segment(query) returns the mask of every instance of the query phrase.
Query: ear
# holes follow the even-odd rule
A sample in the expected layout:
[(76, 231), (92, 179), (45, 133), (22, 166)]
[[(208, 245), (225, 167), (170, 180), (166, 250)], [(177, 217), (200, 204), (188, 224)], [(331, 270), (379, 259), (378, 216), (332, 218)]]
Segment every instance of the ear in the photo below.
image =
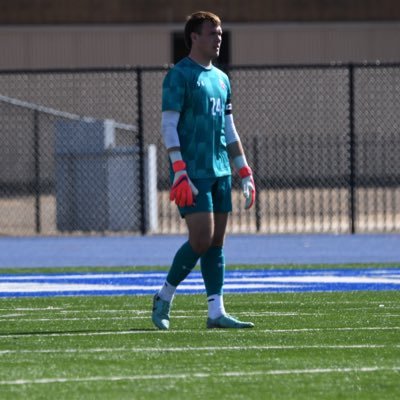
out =
[(194, 32), (192, 32), (191, 35), (191, 40), (193, 44), (197, 39), (198, 37), (198, 33)]

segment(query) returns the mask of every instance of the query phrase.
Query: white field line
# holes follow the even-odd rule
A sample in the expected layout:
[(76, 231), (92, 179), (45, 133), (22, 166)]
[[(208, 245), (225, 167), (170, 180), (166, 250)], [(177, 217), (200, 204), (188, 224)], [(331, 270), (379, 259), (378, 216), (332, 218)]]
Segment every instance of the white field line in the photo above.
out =
[[(147, 320), (150, 314), (148, 311), (148, 316), (136, 316), (114, 317), (86, 317), (88, 318), (83, 317), (51, 318), (6, 318), (1, 320), (1, 322), (34, 322), (69, 321), (102, 321), (125, 320), (127, 321), (136, 319), (143, 320)], [(174, 316), (174, 319), (190, 319), (199, 318), (196, 316), (182, 316)]]
[[(23, 323), (28, 322), (41, 322), (64, 321), (106, 321), (127, 320), (125, 321), (134, 320), (147, 320), (149, 315), (139, 316), (133, 316), (109, 317), (74, 317), (54, 318), (50, 317), (46, 318), (21, 318), (21, 316), (15, 315), (10, 315), (8, 316), (0, 316), (1, 322), (19, 322)], [(317, 314), (311, 313), (247, 313), (249, 312), (241, 313), (239, 312), (235, 315), (242, 315), (250, 317), (256, 317), (261, 315), (265, 315), (277, 317), (282, 316), (282, 317), (295, 316), (314, 316)], [(395, 318), (400, 317), (400, 314), (376, 313), (371, 315), (374, 316)], [(173, 319), (192, 319), (199, 317), (195, 315), (175, 315)], [(325, 313), (318, 313), (318, 316), (328, 315)]]
[[(54, 307), (51, 306), (47, 307), (24, 307), (0, 308), (0, 311), (8, 311), (6, 312), (14, 311), (45, 311), (68, 312), (87, 312), (87, 309), (76, 309), (60, 307)], [(352, 304), (359, 304), (366, 305), (370, 304), (371, 306), (378, 305), (382, 304), (382, 301), (365, 300), (367, 301), (324, 301), (325, 305)], [(109, 309), (105, 310), (91, 310), (90, 313), (100, 313), (125, 312), (144, 313), (148, 313), (147, 309), (140, 310), (126, 309)], [(262, 302), (262, 304), (275, 305), (282, 305), (293, 304), (298, 305), (298, 301), (276, 301), (270, 300), (267, 302)], [(400, 308), (397, 301), (385, 301), (385, 306), (392, 308)], [(356, 310), (360, 310), (369, 309), (368, 307), (363, 307), (359, 308), (353, 308)], [(180, 312), (182, 313), (187, 311), (174, 310), (174, 313)]]
[[(115, 310), (109, 311), (105, 310), (103, 311), (99, 310), (65, 311), (59, 311), (54, 312), (50, 310), (50, 312), (42, 314), (49, 314), (53, 315), (62, 314), (77, 314), (81, 313), (90, 314), (102, 314), (103, 312), (106, 314), (139, 314), (137, 315), (144, 314), (149, 315), (151, 312), (150, 308), (146, 310)], [(239, 315), (258, 316), (300, 316), (313, 316), (317, 313), (309, 312), (285, 311), (259, 311), (255, 312), (247, 311), (238, 312), (240, 311), (234, 313)], [(188, 311), (178, 310), (173, 309), (173, 314), (180, 314), (189, 317), (195, 315), (205, 315), (208, 313), (204, 310), (197, 310), (191, 311), (188, 315)], [(0, 314), (0, 318), (3, 318), (13, 316), (29, 316), (29, 313), (15, 313), (13, 314)], [(326, 315), (326, 313), (318, 313), (318, 315)], [(365, 308), (364, 310), (372, 310), (369, 308)]]
[[(14, 333), (6, 334), (0, 334), (0, 339), (14, 338), (21, 337), (19, 338), (42, 337), (60, 337), (83, 336), (104, 336), (125, 335), (146, 334), (144, 335), (153, 334), (170, 334), (193, 333), (193, 330), (188, 329), (176, 330), (170, 330), (166, 331), (154, 329), (155, 330), (136, 330), (114, 331), (84, 332), (67, 332), (51, 333), (41, 332), (25, 334)], [(389, 331), (391, 330), (396, 331), (400, 330), (400, 326), (390, 327), (382, 327), (344, 327), (322, 328), (310, 328), (288, 329), (268, 329), (257, 331), (257, 333), (302, 333), (307, 332), (342, 331)], [(224, 334), (230, 331), (227, 329), (206, 329), (201, 333), (210, 334)]]
[[(253, 277), (247, 275), (243, 277), (225, 277), (225, 283), (245, 283), (249, 282), (256, 283), (387, 283), (400, 284), (400, 279), (398, 275), (394, 276), (364, 276), (360, 275), (354, 276), (345, 276), (329, 275), (319, 274), (321, 275), (309, 274), (311, 275), (293, 276), (257, 276)], [(140, 278), (145, 278), (146, 276), (139, 274), (130, 276), (87, 276), (83, 275), (74, 277), (57, 276), (51, 277), (32, 277), (28, 276), (5, 278), (0, 276), (0, 287), (2, 287), (2, 282), (9, 284), (14, 284), (18, 282), (26, 282), (29, 284), (52, 284), (50, 282), (70, 280), (74, 279), (82, 281), (83, 283), (89, 279), (94, 279), (100, 282), (94, 284), (102, 284), (102, 279), (119, 279), (132, 278), (135, 282)], [(185, 279), (185, 283), (192, 284), (204, 284), (203, 278), (189, 278)], [(156, 278), (162, 278), (166, 275), (157, 275), (147, 276), (152, 281)], [(40, 283), (41, 279), (45, 282)], [(160, 283), (156, 282), (157, 286)]]
[(238, 283), (241, 282), (246, 282), (251, 280), (262, 283), (267, 283), (271, 282), (276, 283), (346, 283), (365, 283), (373, 283), (371, 284), (379, 283), (400, 284), (400, 280), (397, 276), (392, 278), (380, 277), (354, 276), (332, 276), (326, 275), (314, 276), (310, 275), (310, 276), (305, 275), (303, 276), (290, 276), (268, 277), (259, 277), (250, 279), (246, 277), (242, 278), (230, 279), (226, 281)]
[[(17, 312), (21, 312), (22, 311), (26, 312), (30, 311), (39, 312), (45, 311), (46, 312), (50, 312), (55, 314), (60, 313), (58, 314), (77, 313), (88, 313), (92, 314), (97, 313), (103, 314), (104, 313), (124, 313), (145, 314), (149, 314), (149, 309), (137, 310), (139, 309), (111, 309), (101, 310), (75, 309), (55, 308), (49, 307), (47, 308), (16, 308), (0, 309), (0, 311)], [(174, 313), (185, 313), (188, 311), (178, 310), (174, 310)], [(27, 314), (20, 314), (23, 315), (29, 315)], [(192, 313), (197, 311), (191, 311)]]
[[(32, 276), (11, 277), (0, 277), (0, 293), (13, 293), (19, 292), (30, 293), (63, 292), (63, 291), (83, 293), (89, 291), (101, 291), (105, 292), (122, 291), (155, 291), (159, 289), (159, 284), (152, 279), (152, 274), (136, 274), (124, 275), (102, 274), (98, 275), (51, 276), (36, 276), (32, 282)], [(246, 288), (247, 290), (283, 288), (294, 289), (297, 287), (301, 288), (305, 284), (313, 284), (317, 283), (332, 284), (389, 284), (400, 285), (400, 280), (397, 275), (388, 277), (376, 276), (340, 276), (325, 274), (320, 275), (286, 276), (227, 277), (225, 280), (225, 288), (234, 290)], [(183, 285), (178, 288), (178, 291), (184, 290), (203, 291), (203, 278), (188, 278)], [(141, 278), (145, 277), (150, 280), (148, 284), (139, 283), (137, 279), (133, 279), (133, 284), (129, 284), (129, 277)], [(100, 279), (110, 279), (115, 278), (119, 279), (122, 278), (126, 283), (122, 284), (118, 281), (105, 283)], [(90, 278), (96, 278), (100, 281), (97, 283), (85, 283)], [(73, 278), (78, 280), (82, 283), (62, 282)], [(164, 274), (154, 274), (153, 278), (159, 275), (164, 276)]]
[[(92, 314), (97, 313), (103, 314), (104, 313), (125, 313), (144, 314), (148, 314), (150, 309), (144, 309), (140, 310), (136, 309), (112, 309), (100, 310), (76, 309), (54, 308), (10, 308), (8, 309), (0, 309), (0, 311), (15, 312), (22, 312), (22, 311), (26, 312), (30, 311), (39, 312), (45, 311), (46, 312), (50, 312), (54, 314), (80, 313), (88, 313)], [(187, 313), (187, 311), (179, 310), (174, 310), (174, 313)], [(192, 311), (189, 313), (200, 312), (204, 312), (202, 311)], [(20, 314), (23, 315), (28, 315), (26, 314)]]
[(103, 348), (81, 349), (76, 348), (62, 349), (50, 349), (28, 350), (14, 350), (12, 349), (0, 350), (0, 355), (17, 354), (45, 354), (62, 353), (60, 354), (71, 353), (73, 354), (78, 353), (112, 353), (116, 352), (137, 353), (181, 352), (218, 351), (237, 351), (260, 350), (297, 350), (320, 349), (324, 350), (365, 349), (400, 348), (400, 344), (391, 345), (371, 344), (354, 344), (350, 345), (272, 345), (260, 346), (256, 345), (252, 346), (208, 346), (198, 347), (186, 346), (182, 347), (142, 348), (128, 348), (124, 347), (116, 348)]
[[(160, 285), (151, 285), (147, 286), (141, 285), (120, 285), (98, 284), (86, 284), (84, 283), (80, 284), (44, 283), (29, 282), (25, 283), (0, 283), (0, 293), (10, 293), (21, 292), (26, 293), (65, 292), (63, 291), (73, 292), (102, 291), (107, 291), (111, 292), (118, 291), (136, 291), (147, 290), (156, 292), (160, 287)], [(193, 287), (196, 289), (202, 290), (201, 285)]]
[[(58, 318), (48, 317), (38, 317), (26, 318), (24, 314), (20, 314), (0, 315), (0, 320), (3, 322), (37, 322), (60, 321), (90, 321), (115, 320), (149, 319), (150, 311), (146, 311), (146, 315), (139, 316), (135, 315), (117, 316), (113, 317), (108, 316), (100, 317), (62, 317)], [(242, 315), (251, 317), (256, 316), (272, 316), (277, 317), (281, 316), (283, 317), (294, 316), (315, 316), (315, 313), (282, 312), (283, 313), (275, 312), (263, 312), (259, 313), (243, 312), (238, 312), (234, 315)], [(189, 319), (198, 318), (199, 315), (207, 315), (203, 310), (195, 315), (174, 315), (174, 319)], [(325, 313), (318, 313), (319, 316), (328, 315)], [(380, 316), (385, 316), (385, 314), (377, 314)]]
[(242, 372), (240, 371), (234, 371), (218, 373), (187, 373), (165, 374), (132, 375), (128, 376), (91, 376), (79, 378), (54, 378), (26, 379), (8, 380), (0, 381), (0, 385), (22, 385), (43, 384), (66, 383), (91, 382), (105, 382), (128, 381), (159, 380), (201, 379), (205, 379), (213, 377), (230, 378), (235, 378), (261, 376), (292, 375), (336, 374), (351, 373), (397, 372), (400, 372), (400, 366), (388, 367), (379, 367), (375, 366), (373, 367), (326, 368), (304, 369), (270, 370)]
[(18, 308), (0, 308), (0, 311), (11, 311), (9, 310), (16, 311), (57, 311), (66, 310), (65, 308), (55, 307), (36, 308), (22, 308), (16, 307)]
[(291, 333), (312, 332), (335, 331), (379, 331), (396, 330), (400, 330), (400, 327), (338, 327), (332, 328), (309, 328), (287, 329), (266, 329), (261, 332), (268, 333)]
[[(367, 300), (365, 301), (328, 301), (324, 302), (324, 304), (331, 305), (345, 304), (349, 305), (354, 304), (360, 305), (358, 304), (366, 305), (370, 304), (371, 305), (381, 304), (382, 302), (383, 301), (375, 300)], [(393, 308), (394, 306), (399, 307), (397, 301), (386, 300), (385, 304), (392, 306)], [(278, 304), (286, 304), (283, 300), (282, 302)], [(292, 303), (296, 304), (297, 303), (293, 301)], [(272, 304), (272, 301), (268, 303)]]
[[(45, 311), (44, 315), (49, 314), (55, 315), (78, 314), (82, 313), (87, 314), (120, 314), (127, 315), (127, 318), (132, 318), (131, 314), (136, 315), (142, 315), (148, 316), (150, 312), (149, 309), (140, 310), (130, 309), (89, 310), (81, 310), (73, 309), (69, 310), (63, 309), (39, 308), (38, 309), (30, 308), (24, 308), (22, 309), (17, 308), (13, 309), (0, 309), (0, 313), (2, 311), (14, 312), (11, 314), (0, 314), (0, 319), (7, 319), (13, 317), (26, 317), (32, 315), (28, 312), (20, 313), (20, 311), (34, 311), (40, 312)], [(234, 315), (255, 316), (300, 316), (317, 315), (314, 313), (309, 313), (293, 311), (278, 312), (276, 311), (260, 311), (256, 312), (246, 311), (241, 312), (237, 311)], [(393, 309), (399, 309), (400, 307), (393, 306), (377, 302), (379, 307), (375, 305), (372, 307), (346, 308), (343, 310), (350, 311), (370, 311), (377, 308), (384, 308), (386, 312)], [(177, 310), (173, 310), (174, 317), (180, 314), (185, 317), (189, 317), (195, 315), (206, 315), (206, 311), (202, 310), (196, 310), (190, 311), (190, 316), (185, 310)], [(386, 315), (391, 315), (389, 314), (378, 313), (379, 316)], [(328, 313), (318, 313), (318, 315), (325, 315)]]
[[(160, 284), (152, 285), (123, 285), (101, 284), (77, 284), (27, 283), (0, 283), (0, 293), (30, 293), (69, 292), (73, 293), (98, 292), (106, 292), (139, 291), (146, 295), (149, 292), (154, 293), (160, 288)], [(253, 289), (281, 289), (285, 288), (292, 289), (299, 288), (302, 286), (276, 283), (277, 284), (263, 283), (232, 284), (228, 282), (223, 285), (225, 289), (237, 290), (244, 289), (248, 290)], [(200, 293), (204, 293), (204, 284), (185, 284), (180, 285), (177, 289), (177, 292), (188, 291), (197, 291)]]
[(370, 315), (375, 316), (384, 317), (393, 318), (399, 318), (400, 316), (400, 314), (396, 314), (382, 313), (375, 313)]
[(132, 279), (141, 278), (165, 278), (167, 273), (126, 273), (116, 274), (110, 273), (100, 274), (102, 273), (94, 274), (90, 274), (90, 273), (58, 275), (54, 274), (44, 275), (24, 275), (20, 276), (16, 275), (6, 276), (0, 276), (0, 281), (31, 281), (32, 279), (37, 280), (53, 281), (60, 280), (73, 279), (77, 280), (100, 279), (113, 279), (134, 278)]

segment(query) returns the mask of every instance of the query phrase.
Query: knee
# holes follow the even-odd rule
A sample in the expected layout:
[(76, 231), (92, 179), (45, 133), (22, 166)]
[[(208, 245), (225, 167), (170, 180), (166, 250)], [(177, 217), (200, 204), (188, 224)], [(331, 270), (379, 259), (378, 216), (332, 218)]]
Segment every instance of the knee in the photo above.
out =
[(207, 252), (212, 243), (212, 239), (207, 237), (201, 237), (203, 238), (192, 239), (190, 240), (190, 244), (194, 252), (198, 254), (203, 254)]
[(224, 236), (220, 237), (218, 236), (214, 236), (211, 242), (210, 247), (223, 247), (224, 245)]

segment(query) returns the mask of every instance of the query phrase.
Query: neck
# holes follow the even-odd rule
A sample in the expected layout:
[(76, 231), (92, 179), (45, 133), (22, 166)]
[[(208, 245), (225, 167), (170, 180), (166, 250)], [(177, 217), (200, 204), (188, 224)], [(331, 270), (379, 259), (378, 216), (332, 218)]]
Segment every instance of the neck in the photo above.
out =
[(201, 55), (196, 52), (192, 50), (191, 50), (188, 56), (194, 61), (202, 66), (206, 68), (210, 68), (212, 65), (212, 61), (210, 58), (201, 56)]

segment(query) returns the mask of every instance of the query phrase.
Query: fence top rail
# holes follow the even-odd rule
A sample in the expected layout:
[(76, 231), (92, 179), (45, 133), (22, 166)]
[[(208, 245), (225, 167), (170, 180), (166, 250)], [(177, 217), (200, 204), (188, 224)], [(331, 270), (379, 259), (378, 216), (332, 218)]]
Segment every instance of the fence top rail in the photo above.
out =
[[(0, 75), (13, 74), (47, 74), (51, 73), (55, 74), (82, 73), (120, 73), (143, 72), (161, 72), (166, 71), (171, 68), (174, 64), (166, 64), (158, 66), (133, 66), (129, 65), (117, 67), (84, 67), (56, 68), (8, 69), (0, 69)], [(360, 68), (400, 68), (400, 62), (381, 62), (378, 60), (374, 62), (366, 62), (360, 63), (354, 62), (350, 62), (343, 63), (339, 61), (335, 61), (330, 63), (309, 64), (305, 63), (291, 64), (264, 64), (260, 65), (256, 64), (230, 65), (221, 65), (221, 69), (230, 70), (244, 70), (249, 69), (260, 70), (283, 69), (333, 69)]]
[[(25, 101), (13, 98), (6, 96), (0, 94), (0, 102), (13, 105), (13, 106), (20, 107), (43, 113), (54, 116), (72, 120), (77, 120), (92, 123), (100, 120), (93, 117), (87, 116), (83, 116), (76, 114), (67, 112)], [(122, 123), (117, 122), (112, 120), (112, 125), (116, 128), (124, 130), (130, 130), (134, 131), (137, 130), (137, 127), (133, 125)]]
[(385, 63), (377, 61), (376, 62), (354, 63), (353, 62), (343, 63), (339, 61), (328, 63), (323, 63), (309, 64), (305, 63), (301, 64), (276, 64), (254, 65), (248, 64), (250, 65), (242, 64), (244, 65), (225, 66), (229, 70), (250, 70), (248, 69), (261, 70), (286, 69), (286, 70), (307, 69), (338, 69), (361, 68), (400, 68), (400, 62), (385, 62)]
[(14, 106), (21, 107), (35, 111), (41, 112), (55, 116), (75, 120), (80, 120), (84, 119), (87, 122), (93, 122), (97, 119), (90, 117), (85, 117), (75, 114), (54, 109), (54, 108), (47, 107), (25, 101), (17, 99), (2, 95), (0, 95), (0, 102), (10, 104)]
[(0, 69), (0, 75), (13, 74), (46, 74), (50, 73), (57, 74), (65, 74), (72, 73), (70, 74), (81, 73), (128, 73), (141, 71), (152, 72), (159, 72), (166, 71), (174, 65), (172, 64), (165, 64), (167, 65), (153, 66), (131, 66), (131, 65), (112, 67), (78, 67), (56, 68), (48, 68), (16, 69)]

